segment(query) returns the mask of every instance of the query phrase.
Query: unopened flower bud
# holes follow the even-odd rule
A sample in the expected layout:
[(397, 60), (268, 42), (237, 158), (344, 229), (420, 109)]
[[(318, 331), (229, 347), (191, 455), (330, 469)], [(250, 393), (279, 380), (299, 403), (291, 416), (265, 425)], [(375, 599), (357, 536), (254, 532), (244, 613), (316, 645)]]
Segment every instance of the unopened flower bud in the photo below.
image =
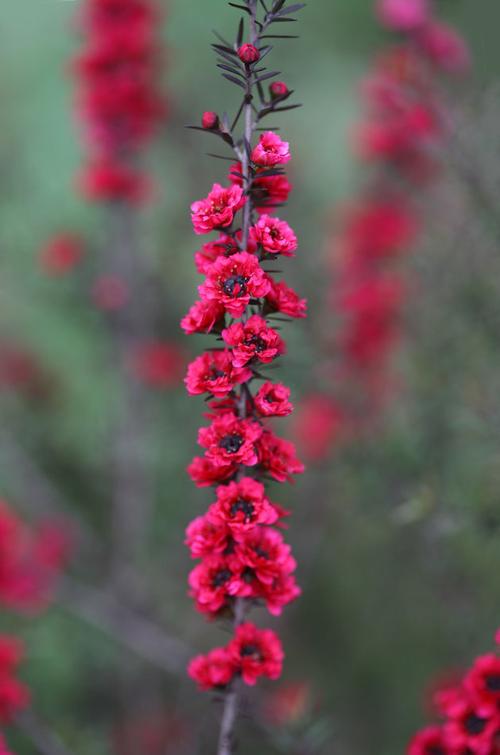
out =
[(203, 113), (202, 120), (202, 125), (204, 129), (213, 130), (217, 129), (219, 125), (219, 118), (217, 113), (211, 111), (207, 111)]
[(241, 61), (248, 65), (256, 62), (259, 60), (260, 56), (259, 50), (252, 44), (246, 43), (241, 46), (238, 51), (238, 55)]
[(272, 99), (276, 99), (281, 98), (285, 96), (289, 93), (289, 89), (285, 83), (280, 81), (276, 81), (271, 84), (269, 88), (270, 94)]

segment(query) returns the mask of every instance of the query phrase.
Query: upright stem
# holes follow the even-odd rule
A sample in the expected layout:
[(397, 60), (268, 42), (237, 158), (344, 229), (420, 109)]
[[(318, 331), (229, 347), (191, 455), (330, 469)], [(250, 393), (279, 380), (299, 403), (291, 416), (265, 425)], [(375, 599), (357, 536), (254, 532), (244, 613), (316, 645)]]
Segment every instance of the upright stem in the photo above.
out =
[[(247, 192), (247, 201), (243, 209), (242, 238), (241, 249), (246, 250), (248, 242), (253, 206), (251, 195), (251, 178), (249, 149), (253, 138), (255, 126), (252, 104), (252, 96), (253, 74), (247, 66), (247, 85), (244, 109), (244, 141), (240, 156), (242, 168), (243, 182)], [(238, 713), (241, 690), (241, 680), (236, 676), (226, 694), (222, 717), (218, 749), (218, 755), (234, 755), (234, 729)], [(250, 43), (257, 46), (258, 42), (258, 35), (256, 23), (257, 0), (250, 0), (249, 7), (251, 12), (250, 19)], [(236, 598), (233, 609), (234, 613), (233, 626), (234, 631), (243, 622), (245, 614), (245, 598)], [(247, 415), (247, 399), (246, 384), (242, 384), (238, 400), (238, 411), (240, 418), (244, 419)]]

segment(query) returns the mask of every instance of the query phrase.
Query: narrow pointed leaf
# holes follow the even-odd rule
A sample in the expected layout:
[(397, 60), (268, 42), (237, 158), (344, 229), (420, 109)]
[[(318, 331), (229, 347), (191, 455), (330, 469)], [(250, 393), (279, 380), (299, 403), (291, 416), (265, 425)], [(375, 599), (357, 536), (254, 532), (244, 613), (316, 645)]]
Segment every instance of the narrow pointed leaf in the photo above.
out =
[(227, 73), (223, 73), (222, 76), (231, 82), (237, 85), (243, 89), (245, 90), (246, 88), (245, 84), (240, 80), (234, 76), (231, 76), (233, 75)]

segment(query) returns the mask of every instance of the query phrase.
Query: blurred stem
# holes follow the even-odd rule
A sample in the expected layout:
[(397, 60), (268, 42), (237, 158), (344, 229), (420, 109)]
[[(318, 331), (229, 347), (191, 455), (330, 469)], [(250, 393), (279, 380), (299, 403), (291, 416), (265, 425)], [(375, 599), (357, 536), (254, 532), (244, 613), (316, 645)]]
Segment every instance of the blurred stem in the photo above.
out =
[(188, 658), (192, 656), (192, 651), (183, 641), (170, 636), (159, 626), (125, 605), (113, 595), (97, 588), (82, 584), (70, 578), (62, 578), (59, 585), (58, 598), (62, 605), (81, 619), (96, 627), (153, 665), (175, 675), (183, 673)]
[(130, 360), (147, 333), (147, 297), (143, 295), (143, 273), (140, 262), (138, 215), (136, 210), (121, 202), (112, 208), (112, 228), (111, 253), (115, 272), (126, 284), (129, 298), (124, 307), (117, 314), (114, 324), (115, 356), (119, 374), (119, 391), (118, 416), (112, 443), (112, 534), (111, 577), (116, 588), (126, 594), (130, 593), (129, 566), (136, 567), (146, 538), (152, 506), (151, 473), (148, 463), (148, 428), (150, 420), (146, 390), (131, 372)]
[(72, 755), (71, 751), (66, 747), (57, 734), (56, 734), (42, 721), (37, 716), (32, 710), (27, 710), (16, 717), (15, 722), (16, 726), (33, 744), (38, 752), (42, 755)]

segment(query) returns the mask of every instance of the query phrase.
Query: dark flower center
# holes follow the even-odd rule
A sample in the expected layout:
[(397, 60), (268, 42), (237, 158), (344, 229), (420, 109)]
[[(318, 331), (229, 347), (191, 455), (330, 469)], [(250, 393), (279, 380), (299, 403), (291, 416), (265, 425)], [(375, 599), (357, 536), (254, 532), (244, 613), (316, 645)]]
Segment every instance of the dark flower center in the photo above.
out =
[(466, 730), (468, 734), (473, 735), (480, 735), (486, 727), (487, 723), (487, 719), (482, 718), (473, 714), (471, 714), (465, 719), (464, 724)]
[(500, 692), (500, 675), (488, 675), (485, 681), (487, 689), (492, 692)]
[(225, 435), (219, 442), (219, 447), (223, 448), (228, 454), (233, 454), (237, 453), (243, 444), (244, 440), (241, 435), (235, 434)]
[(225, 372), (214, 367), (213, 367), (210, 372), (207, 378), (210, 381), (214, 381), (217, 379), (225, 376)]
[(249, 644), (242, 646), (240, 653), (241, 657), (253, 657), (259, 660), (261, 659), (261, 655), (258, 647), (254, 645)]
[(243, 570), (242, 574), (242, 578), (247, 584), (251, 584), (255, 578), (255, 574), (253, 570), (251, 568), (247, 567)]
[(245, 522), (249, 522), (252, 518), (255, 510), (254, 505), (249, 501), (244, 499), (240, 499), (232, 504), (230, 511), (231, 516), (234, 517), (241, 511), (244, 515)]
[(248, 281), (248, 278), (240, 275), (232, 276), (225, 280), (222, 286), (223, 290), (226, 295), (234, 298), (238, 298), (246, 295), (247, 291), (246, 285)]
[(231, 578), (231, 573), (228, 569), (224, 569), (217, 572), (214, 576), (212, 582), (213, 587), (221, 587)]
[(253, 346), (256, 352), (259, 353), (263, 351), (267, 348), (267, 344), (261, 337), (257, 335), (253, 335), (245, 341), (245, 345), (249, 346)]
[(255, 549), (255, 553), (260, 557), (268, 560), (270, 557), (269, 552), (257, 546)]
[(441, 747), (437, 746), (429, 746), (426, 751), (427, 755), (445, 755), (445, 752)]

